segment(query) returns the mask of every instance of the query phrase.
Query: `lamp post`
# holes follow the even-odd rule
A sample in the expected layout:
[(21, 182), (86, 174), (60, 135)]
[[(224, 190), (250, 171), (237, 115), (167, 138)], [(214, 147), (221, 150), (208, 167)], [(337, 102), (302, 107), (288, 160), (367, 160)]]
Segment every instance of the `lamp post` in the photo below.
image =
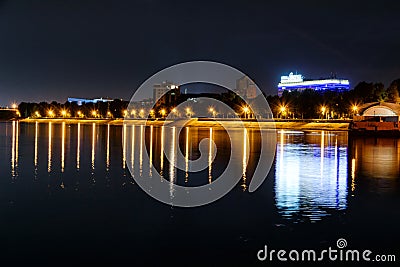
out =
[(353, 105), (352, 107), (353, 113), (353, 115), (356, 115), (358, 112), (358, 106), (357, 105)]
[(325, 119), (326, 109), (326, 107), (324, 106), (321, 107), (322, 118)]
[(248, 115), (250, 111), (249, 107), (247, 106), (243, 107), (242, 109), (245, 115), (245, 118), (248, 119)]
[(286, 106), (281, 106), (280, 109), (280, 114), (282, 119), (282, 115), (285, 116), (286, 114), (286, 108), (287, 110)]

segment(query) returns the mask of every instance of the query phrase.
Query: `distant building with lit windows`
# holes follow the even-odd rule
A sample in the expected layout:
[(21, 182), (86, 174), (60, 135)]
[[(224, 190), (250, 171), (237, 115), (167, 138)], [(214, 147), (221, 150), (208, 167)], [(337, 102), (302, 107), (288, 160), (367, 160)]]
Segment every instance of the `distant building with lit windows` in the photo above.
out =
[(255, 83), (247, 76), (243, 76), (243, 77), (237, 80), (236, 81), (236, 93), (240, 96), (245, 99), (252, 99), (256, 98), (257, 94), (257, 91)]
[(350, 88), (349, 80), (345, 79), (339, 79), (334, 76), (330, 78), (322, 79), (305, 79), (303, 75), (299, 74), (295, 74), (294, 75), (292, 71), (288, 76), (281, 76), (281, 80), (278, 86), (278, 96), (282, 96), (282, 95), (285, 90), (289, 92), (296, 91), (302, 91), (306, 89), (310, 89), (323, 92), (326, 91), (332, 91), (339, 92), (348, 91)]
[(172, 82), (167, 81), (162, 82), (162, 83), (153, 85), (153, 100), (157, 107), (160, 106), (172, 106), (176, 105), (177, 100), (180, 95), (180, 87)]

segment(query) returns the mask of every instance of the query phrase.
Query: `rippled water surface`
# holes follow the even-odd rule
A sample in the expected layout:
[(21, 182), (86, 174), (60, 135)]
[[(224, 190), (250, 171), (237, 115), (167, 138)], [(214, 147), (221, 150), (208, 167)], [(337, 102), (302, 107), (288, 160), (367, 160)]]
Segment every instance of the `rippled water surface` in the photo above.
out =
[[(342, 236), (355, 246), (398, 249), (400, 190), (400, 144), (398, 139), (366, 138), (349, 138), (347, 132), (316, 132), (278, 131), (275, 161), (265, 182), (255, 193), (249, 193), (247, 189), (259, 157), (260, 132), (251, 129), (234, 131), (234, 146), (240, 146), (240, 154), (231, 155), (231, 144), (226, 132), (219, 129), (188, 127), (178, 135), (172, 127), (121, 126), (92, 124), (32, 123), (7, 122), (0, 124), (0, 233), (2, 240), (2, 257), (8, 262), (65, 263), (154, 263), (168, 261), (216, 263), (242, 262), (248, 264), (257, 263), (255, 253), (266, 244), (278, 247), (319, 247), (333, 243)], [(208, 184), (219, 177), (231, 158), (241, 180), (229, 194), (214, 203), (202, 207), (189, 209), (172, 207), (158, 202), (147, 195), (134, 182), (133, 175), (145, 178), (154, 175), (152, 167), (168, 182), (188, 186)], [(181, 152), (187, 163), (200, 157), (199, 142), (207, 137), (209, 165), (201, 172), (194, 173), (172, 167), (177, 152)]]

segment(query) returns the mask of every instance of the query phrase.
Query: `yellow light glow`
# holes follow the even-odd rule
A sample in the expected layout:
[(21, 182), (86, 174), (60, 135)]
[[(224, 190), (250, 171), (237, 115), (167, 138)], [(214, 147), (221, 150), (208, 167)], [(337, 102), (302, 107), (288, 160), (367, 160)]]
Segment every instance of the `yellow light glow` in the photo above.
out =
[(165, 116), (166, 112), (165, 108), (164, 110), (163, 108), (161, 111), (160, 109), (160, 114), (163, 116)]
[(286, 111), (286, 107), (285, 106), (281, 106), (280, 109), (280, 110), (282, 113)]
[(16, 103), (12, 103), (12, 109), (16, 109), (18, 107)]
[(61, 112), (62, 116), (66, 116), (67, 115), (67, 111), (66, 110), (62, 110)]
[(36, 110), (35, 115), (36, 117), (40, 117), (40, 113), (37, 111)]
[(172, 110), (173, 113), (176, 113), (177, 111), (176, 107), (175, 109), (174, 107)]
[(94, 109), (92, 112), (93, 117), (94, 116), (98, 115), (97, 114), (97, 113)]
[(326, 107), (324, 106), (321, 107), (321, 112), (324, 113), (325, 113), (326, 109)]
[(49, 117), (53, 117), (54, 116), (54, 112), (52, 110), (48, 110), (47, 113)]
[(249, 112), (249, 108), (246, 106), (242, 108), (243, 110), (243, 112), (248, 113)]
[(353, 105), (353, 107), (352, 108), (355, 113), (358, 109), (358, 106), (357, 105)]

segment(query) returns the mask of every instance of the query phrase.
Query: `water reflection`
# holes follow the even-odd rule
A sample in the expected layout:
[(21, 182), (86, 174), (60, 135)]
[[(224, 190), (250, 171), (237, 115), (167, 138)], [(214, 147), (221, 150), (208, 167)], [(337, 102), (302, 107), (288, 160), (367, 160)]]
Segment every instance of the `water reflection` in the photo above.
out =
[[(153, 126), (150, 126), (150, 141), (149, 158), (149, 175), (151, 178), (152, 174), (153, 160)], [(133, 152), (133, 147), (132, 150)]]
[(143, 150), (144, 140), (143, 136), (144, 132), (144, 128), (142, 124), (140, 127), (140, 144), (139, 161), (139, 170), (140, 174), (138, 175), (142, 176), (143, 170)]
[(35, 125), (35, 133), (34, 150), (34, 166), (35, 174), (35, 178), (37, 177), (38, 163), (38, 122), (36, 122)]
[[(305, 133), (299, 132), (281, 131), (278, 145), (276, 165), (276, 175), (275, 186), (276, 204), (281, 214), (285, 217), (305, 217), (312, 221), (319, 220), (324, 216), (328, 214), (329, 209), (345, 209), (347, 205), (347, 139), (345, 135), (333, 133), (327, 133), (323, 131), (319, 133)], [(314, 173), (319, 169), (319, 174)]]
[(134, 164), (135, 156), (134, 158), (135, 152), (135, 127), (134, 125), (130, 126), (132, 127), (131, 134), (131, 164), (132, 172), (136, 171), (135, 170), (134, 168)]
[(243, 146), (242, 169), (242, 183), (241, 185), (244, 192), (247, 188), (247, 183), (246, 185), (247, 177), (246, 173), (247, 171), (247, 163), (248, 157), (247, 159), (248, 151), (248, 136), (247, 129), (243, 129)]
[(126, 138), (127, 134), (127, 127), (125, 123), (123, 126), (123, 145), (122, 143), (123, 149), (122, 147), (123, 153), (122, 164), (122, 168), (125, 169), (126, 165), (126, 156), (127, 142)]
[(91, 164), (92, 174), (94, 173), (95, 165), (95, 149), (96, 133), (96, 125), (94, 122), (92, 125), (92, 145), (91, 160)]
[(52, 156), (52, 124), (50, 121), (48, 124), (48, 167), (47, 169), (49, 174), (51, 172)]
[(356, 194), (358, 189), (361, 184), (368, 185), (369, 190), (375, 192), (390, 192), (395, 191), (398, 187), (400, 176), (400, 144), (399, 139), (395, 138), (352, 138), (349, 143), (351, 155), (351, 170), (350, 174), (351, 178), (351, 188), (353, 195)]
[(76, 168), (79, 172), (80, 166), (80, 149), (81, 133), (81, 125), (79, 122), (77, 125), (77, 150), (76, 155), (77, 153), (76, 160)]
[[(125, 175), (110, 175), (110, 169), (125, 174), (126, 164), (133, 168), (133, 175), (154, 176), (153, 167), (161, 173), (166, 182), (182, 184), (189, 186), (206, 184), (212, 182), (223, 172), (230, 155), (226, 136), (218, 128), (207, 128), (187, 127), (179, 132), (175, 127), (134, 125), (122, 127), (110, 125), (87, 124), (49, 123), (37, 123), (30, 125), (14, 121), (6, 125), (12, 129), (11, 143), (8, 144), (7, 164), (11, 165), (11, 178), (14, 179), (23, 172), (33, 173), (35, 178), (40, 180), (41, 174), (48, 173), (49, 177), (62, 178), (62, 185), (68, 185), (68, 180), (79, 174), (81, 185), (91, 175), (93, 183), (95, 168), (98, 181), (105, 177), (108, 185), (117, 179), (125, 179)], [(281, 216), (295, 220), (319, 220), (336, 210), (346, 209), (349, 200), (348, 195), (357, 196), (361, 191), (392, 192), (398, 189), (400, 170), (400, 143), (398, 139), (362, 138), (351, 139), (349, 143), (346, 132), (298, 132), (281, 130), (278, 134), (278, 141), (276, 155), (274, 194), (276, 206)], [(235, 139), (242, 149), (242, 153), (233, 157), (239, 171), (243, 175), (239, 187), (246, 192), (255, 165), (253, 157), (257, 152), (259, 135), (252, 129), (245, 129), (234, 132)], [(190, 161), (200, 157), (199, 144), (203, 138), (209, 138), (206, 170), (196, 174), (189, 171)], [(185, 163), (184, 168), (178, 171), (174, 166), (177, 159), (177, 149), (181, 149)], [(76, 170), (72, 174), (69, 167), (75, 164), (69, 155), (69, 146), (74, 148), (72, 153), (76, 154)], [(217, 148), (217, 158), (213, 159), (214, 142)], [(42, 161), (40, 156), (47, 153), (47, 160)], [(170, 196), (175, 196), (171, 186)], [(34, 131), (29, 131), (27, 127), (34, 127)], [(47, 168), (40, 168), (41, 164), (45, 166), (47, 162)], [(149, 158), (144, 157), (144, 153), (148, 153)], [(61, 159), (54, 162), (54, 158)]]
[(213, 150), (213, 129), (211, 128), (208, 130), (210, 131), (209, 136), (209, 147), (208, 164), (208, 182), (211, 183), (212, 181), (212, 167), (213, 159), (212, 157), (213, 153), (212, 148)]
[(12, 139), (11, 158), (11, 174), (13, 178), (17, 177), (18, 175), (18, 165), (19, 141), (19, 122), (17, 121), (13, 121), (12, 124)]
[(189, 167), (189, 129), (190, 129), (189, 127), (185, 127), (186, 132), (185, 141), (185, 183), (189, 182), (188, 181), (189, 171), (188, 173)]
[(64, 172), (65, 162), (65, 122), (63, 122), (62, 125), (62, 133), (61, 150), (61, 170), (62, 174)]
[(170, 155), (169, 160), (170, 158), (170, 164), (169, 168), (170, 172), (169, 172), (170, 192), (170, 197), (173, 197), (174, 191), (173, 184), (175, 184), (176, 179), (176, 168), (175, 170), (176, 162), (175, 163), (176, 155), (176, 127), (172, 127), (171, 130), (171, 138), (170, 151)]

